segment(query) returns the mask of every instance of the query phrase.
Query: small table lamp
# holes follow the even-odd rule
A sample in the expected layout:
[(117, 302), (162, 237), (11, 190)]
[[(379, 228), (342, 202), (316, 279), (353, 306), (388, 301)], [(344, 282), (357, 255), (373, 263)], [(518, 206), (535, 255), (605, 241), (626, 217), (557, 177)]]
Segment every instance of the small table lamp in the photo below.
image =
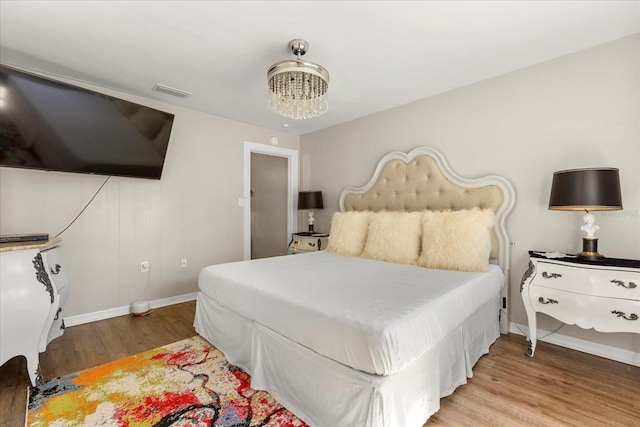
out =
[(622, 203), (619, 176), (619, 170), (615, 168), (587, 168), (559, 171), (554, 173), (553, 178), (549, 203), (549, 210), (586, 211), (583, 217), (584, 225), (580, 228), (587, 233), (583, 240), (583, 251), (576, 255), (581, 259), (596, 260), (605, 258), (598, 253), (597, 247), (598, 239), (593, 235), (599, 228), (595, 223), (595, 217), (590, 211), (622, 210)]
[(300, 191), (298, 194), (298, 210), (309, 210), (308, 217), (309, 233), (314, 233), (314, 214), (313, 209), (323, 209), (322, 191)]

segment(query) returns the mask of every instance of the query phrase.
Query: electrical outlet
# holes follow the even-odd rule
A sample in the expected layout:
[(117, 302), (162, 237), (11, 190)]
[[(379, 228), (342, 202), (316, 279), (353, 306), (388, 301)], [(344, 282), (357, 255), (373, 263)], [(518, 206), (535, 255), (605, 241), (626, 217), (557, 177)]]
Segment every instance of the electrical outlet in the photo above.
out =
[(140, 266), (140, 271), (144, 273), (144, 272), (148, 272), (150, 267), (149, 261), (141, 261)]
[(181, 261), (181, 268), (186, 268), (188, 266), (188, 262), (187, 258), (182, 258)]

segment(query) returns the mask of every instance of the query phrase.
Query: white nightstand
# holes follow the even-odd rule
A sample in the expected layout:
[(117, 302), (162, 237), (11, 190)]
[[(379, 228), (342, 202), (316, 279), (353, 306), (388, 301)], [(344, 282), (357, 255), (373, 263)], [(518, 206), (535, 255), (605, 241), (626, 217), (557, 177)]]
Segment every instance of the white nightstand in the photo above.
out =
[(293, 233), (288, 248), (288, 253), (293, 254), (318, 251), (325, 249), (328, 243), (329, 234), (321, 233), (300, 232), (298, 233)]
[(623, 332), (640, 333), (640, 261), (634, 260), (607, 258), (596, 261), (589, 261), (561, 254), (552, 254), (530, 251), (529, 266), (522, 279), (521, 286), (521, 293), (528, 318), (530, 343), (527, 355), (532, 357), (535, 351), (537, 335), (536, 313), (541, 312), (551, 316), (567, 324), (574, 324), (586, 329), (592, 328), (601, 332)]

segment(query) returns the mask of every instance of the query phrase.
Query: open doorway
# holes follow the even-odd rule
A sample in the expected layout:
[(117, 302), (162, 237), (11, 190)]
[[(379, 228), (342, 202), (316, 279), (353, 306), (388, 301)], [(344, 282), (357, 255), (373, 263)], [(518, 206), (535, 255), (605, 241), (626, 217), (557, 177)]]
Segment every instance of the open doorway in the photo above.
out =
[(260, 144), (245, 142), (245, 164), (244, 195), (245, 203), (244, 226), (244, 259), (251, 259), (282, 255), (287, 254), (287, 246), (291, 235), (297, 228), (298, 158), (298, 151)]

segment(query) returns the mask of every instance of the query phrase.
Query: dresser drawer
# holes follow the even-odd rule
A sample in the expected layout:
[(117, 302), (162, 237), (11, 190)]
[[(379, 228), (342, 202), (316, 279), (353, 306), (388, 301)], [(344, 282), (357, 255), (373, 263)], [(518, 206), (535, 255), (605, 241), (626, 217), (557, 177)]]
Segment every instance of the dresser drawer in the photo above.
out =
[(44, 342), (44, 348), (41, 349), (41, 352), (45, 350), (47, 345), (54, 339), (59, 337), (63, 335), (65, 329), (64, 318), (64, 312), (63, 307), (68, 297), (69, 289), (70, 288), (67, 286), (59, 290), (60, 299), (59, 300), (59, 305), (56, 312), (55, 312), (52, 325), (47, 335), (46, 342)]
[(608, 269), (598, 266), (581, 265), (577, 267), (544, 261), (539, 261), (537, 267), (537, 273), (534, 281), (535, 285), (543, 286), (588, 295), (618, 298), (640, 301), (640, 272), (621, 269)]
[(62, 252), (60, 246), (56, 246), (41, 252), (46, 271), (50, 279), (54, 284), (58, 292), (69, 285), (69, 274), (68, 269), (64, 263), (62, 257)]
[(640, 333), (640, 301), (636, 301), (577, 294), (570, 292), (538, 286), (531, 286), (529, 296), (535, 311), (547, 314), (567, 324), (575, 324), (586, 329), (593, 328), (601, 332), (625, 332)]

